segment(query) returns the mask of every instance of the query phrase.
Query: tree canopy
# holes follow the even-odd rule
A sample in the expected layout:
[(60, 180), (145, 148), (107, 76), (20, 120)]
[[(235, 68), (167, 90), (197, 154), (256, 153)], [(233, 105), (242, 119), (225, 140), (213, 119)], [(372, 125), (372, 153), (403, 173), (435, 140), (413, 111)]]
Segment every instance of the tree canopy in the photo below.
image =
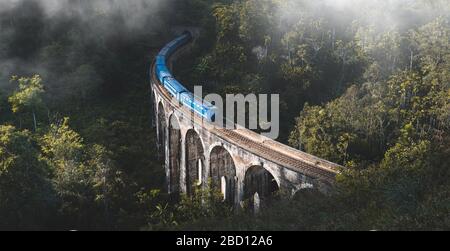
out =
[[(382, 1), (237, 0), (103, 1), (50, 1), (22, 0), (0, 5), (0, 165), (0, 229), (16, 229), (197, 230), (448, 230), (450, 225), (449, 193), (450, 121), (450, 4), (445, 0)], [(197, 189), (192, 197), (175, 198), (166, 192), (164, 162), (158, 157), (148, 78), (148, 70), (155, 55), (174, 35), (172, 31), (187, 27), (199, 29), (199, 35), (188, 54), (174, 61), (174, 73), (185, 86), (202, 85), (206, 93), (232, 94), (265, 93), (280, 94), (281, 142), (344, 166), (337, 178), (334, 192), (326, 196), (312, 189), (301, 190), (287, 199), (281, 194), (257, 216), (245, 211), (233, 211), (222, 199), (220, 191)]]

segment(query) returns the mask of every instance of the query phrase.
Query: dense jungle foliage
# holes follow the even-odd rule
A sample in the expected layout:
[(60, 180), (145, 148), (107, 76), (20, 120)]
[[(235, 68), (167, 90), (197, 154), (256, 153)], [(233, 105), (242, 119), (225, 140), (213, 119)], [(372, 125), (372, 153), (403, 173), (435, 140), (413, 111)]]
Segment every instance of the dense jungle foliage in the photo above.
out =
[[(188, 0), (74, 1), (0, 0), (0, 229), (167, 230), (448, 230), (450, 226), (450, 34), (450, 2), (446, 0), (351, 1), (263, 0)], [(233, 212), (221, 202), (221, 195), (215, 191), (197, 191), (193, 197), (184, 196), (176, 203), (164, 191), (165, 170), (157, 149), (148, 75), (151, 62), (159, 49), (174, 36), (173, 29), (186, 26), (200, 29), (200, 35), (191, 51), (175, 63), (175, 74), (188, 86), (201, 84), (207, 92), (226, 93), (279, 93), (281, 102), (281, 142), (344, 166), (337, 178), (335, 191), (328, 196), (309, 190), (298, 192), (293, 199), (279, 198), (277, 203), (250, 217), (246, 211)]]

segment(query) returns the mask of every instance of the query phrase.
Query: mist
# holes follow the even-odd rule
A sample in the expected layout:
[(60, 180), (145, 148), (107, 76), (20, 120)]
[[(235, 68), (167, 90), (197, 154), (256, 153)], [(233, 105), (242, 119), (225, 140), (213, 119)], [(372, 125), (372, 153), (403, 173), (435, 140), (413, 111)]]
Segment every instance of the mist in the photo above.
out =
[[(127, 39), (131, 42), (140, 39), (138, 47), (146, 44), (150, 46), (155, 45), (155, 39), (151, 38), (168, 27), (162, 13), (169, 10), (170, 1), (162, 0), (132, 0), (128, 1), (112, 0), (0, 0), (0, 87), (3, 92), (8, 92), (15, 87), (8, 81), (12, 75), (27, 75), (38, 74), (42, 75), (52, 95), (58, 95), (62, 92), (67, 92), (70, 73), (76, 74), (78, 68), (87, 65), (92, 65), (93, 70), (89, 71), (87, 78), (101, 79), (101, 83), (107, 81), (106, 70), (102, 68), (100, 60), (90, 55), (89, 48), (98, 47), (103, 47), (104, 53), (112, 52), (110, 57), (114, 57), (112, 50)], [(66, 64), (65, 70), (57, 66)], [(142, 41), (143, 37), (147, 37), (148, 41)], [(65, 98), (63, 94), (60, 98)]]
[(300, 18), (305, 15), (317, 17), (317, 18), (324, 17), (328, 19), (333, 19), (337, 21), (336, 25), (342, 25), (344, 20), (348, 21), (357, 20), (362, 24), (374, 27), (380, 30), (399, 29), (406, 30), (420, 23), (424, 24), (440, 16), (450, 16), (450, 1), (446, 0), (434, 0), (430, 1), (424, 0), (331, 0), (304, 1), (306, 0), (285, 0), (284, 7), (279, 10), (278, 16), (283, 20), (289, 24), (293, 24)]
[[(449, 229), (450, 223), (440, 217), (448, 214), (448, 159), (450, 119), (448, 99), (450, 73), (450, 0), (0, 0), (0, 191), (0, 229), (27, 230), (115, 230), (231, 229), (342, 230)], [(163, 166), (165, 153), (177, 155), (180, 149), (189, 150), (189, 145), (164, 148), (164, 137), (172, 144), (177, 135), (157, 112), (158, 104), (152, 94), (150, 79), (154, 74), (151, 67), (158, 52), (181, 31), (188, 27), (195, 31), (195, 39), (172, 58), (174, 77), (189, 90), (193, 84), (202, 84), (206, 94), (277, 94), (280, 108), (269, 115), (279, 118), (280, 142), (318, 157), (342, 165), (336, 192), (320, 185), (320, 180), (304, 191), (282, 191), (299, 184), (278, 184), (280, 189), (271, 197), (272, 189), (263, 189), (261, 196), (261, 216), (252, 217), (253, 193), (267, 187), (268, 170), (254, 174), (224, 162), (218, 168), (227, 174), (238, 173), (254, 176), (243, 198), (243, 206), (233, 209), (213, 186), (193, 187), (197, 192), (182, 196), (185, 182), (174, 183)], [(205, 149), (194, 149), (193, 154), (201, 159)], [(164, 136), (155, 129), (169, 129)], [(214, 195), (208, 197), (203, 211), (204, 194)], [(239, 186), (246, 186), (249, 179), (243, 179)], [(326, 189), (328, 196), (318, 195)], [(305, 207), (305, 199), (312, 201)]]
[[(8, 78), (15, 74), (28, 75), (38, 73), (48, 79), (49, 84), (63, 89), (66, 81), (55, 75), (55, 65), (67, 64), (66, 75), (76, 72), (77, 68), (95, 59), (88, 59), (90, 53), (85, 50), (93, 46), (103, 46), (105, 51), (111, 51), (111, 44), (128, 40), (128, 46), (160, 46), (155, 36), (160, 35), (159, 40), (164, 41), (171, 22), (170, 15), (175, 0), (131, 0), (127, 1), (117, 0), (0, 0), (0, 85), (3, 90), (12, 88)], [(320, 0), (316, 1), (296, 0), (284, 0), (275, 17), (280, 20), (280, 28), (285, 33), (296, 25), (303, 16), (326, 19), (338, 30), (349, 29), (354, 19), (364, 26), (373, 27), (380, 33), (392, 30), (407, 30), (428, 22), (439, 16), (448, 16), (450, 12), (450, 2), (446, 0), (427, 1), (423, 0)], [(97, 61), (94, 75), (103, 75), (102, 81), (105, 82), (106, 69), (100, 72), (102, 67)], [(61, 62), (46, 62), (46, 58), (57, 58)], [(145, 69), (136, 69), (140, 71), (145, 73)], [(86, 55), (79, 54), (86, 51)], [(118, 73), (119, 69), (113, 71)]]

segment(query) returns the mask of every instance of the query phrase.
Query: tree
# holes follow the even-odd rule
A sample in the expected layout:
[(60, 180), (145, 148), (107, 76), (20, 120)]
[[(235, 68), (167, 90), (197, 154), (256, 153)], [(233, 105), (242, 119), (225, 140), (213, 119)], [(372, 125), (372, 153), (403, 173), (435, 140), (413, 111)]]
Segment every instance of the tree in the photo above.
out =
[(62, 202), (61, 209), (62, 215), (69, 219), (74, 216), (72, 224), (76, 225), (83, 221), (87, 223), (85, 218), (90, 209), (93, 198), (90, 188), (90, 182), (88, 170), (84, 164), (84, 157), (83, 152), (85, 147), (82, 138), (74, 131), (69, 128), (68, 122), (68, 118), (66, 118), (58, 124), (52, 124), (48, 132), (41, 139), (41, 145), (43, 156), (47, 159), (49, 164), (54, 169), (54, 177), (55, 189)]
[(19, 87), (19, 89), (13, 93), (12, 97), (9, 97), (9, 101), (12, 106), (12, 111), (15, 113), (22, 113), (31, 112), (33, 120), (33, 127), (35, 132), (37, 129), (37, 120), (36, 115), (37, 111), (44, 107), (44, 103), (42, 97), (44, 93), (44, 90), (41, 77), (39, 75), (35, 75), (30, 78), (23, 77), (19, 78), (17, 76), (13, 76), (12, 81), (17, 82)]
[(104, 223), (108, 225), (112, 223), (114, 218), (112, 217), (113, 210), (117, 211), (120, 207), (117, 202), (121, 201), (122, 191), (125, 185), (122, 172), (117, 169), (114, 162), (111, 158), (112, 153), (108, 151), (103, 147), (99, 145), (94, 145), (88, 152), (89, 159), (86, 163), (86, 165), (91, 172), (92, 185), (95, 195), (95, 202), (103, 208)]
[(28, 131), (19, 131), (12, 126), (7, 126), (1, 125), (0, 130), (0, 229), (43, 228), (51, 225), (50, 218), (55, 216), (56, 202), (56, 197), (51, 185), (50, 176), (51, 171), (47, 163), (40, 156), (40, 152)]
[[(448, 18), (440, 17), (425, 25), (416, 30), (411, 33), (411, 40), (417, 45), (420, 56), (420, 61), (422, 68), (426, 70), (441, 69), (446, 66), (448, 67), (449, 61), (448, 55), (450, 50), (450, 22)], [(446, 68), (447, 73), (449, 68)]]
[(99, 226), (109, 226), (114, 222), (113, 213), (117, 213), (118, 209), (117, 202), (120, 201), (121, 191), (124, 185), (121, 172), (117, 170), (110, 152), (100, 145), (86, 145), (80, 135), (69, 127), (69, 118), (64, 118), (60, 123), (51, 125), (49, 132), (42, 137), (41, 142), (42, 153), (49, 163), (54, 168), (55, 178), (54, 176), (55, 189), (62, 201), (62, 205), (61, 210), (64, 216), (69, 220), (70, 224), (76, 227)]
[(7, 116), (11, 114), (11, 112), (9, 106), (7, 97), (5, 93), (0, 90), (0, 123), (7, 121), (9, 118), (9, 116)]

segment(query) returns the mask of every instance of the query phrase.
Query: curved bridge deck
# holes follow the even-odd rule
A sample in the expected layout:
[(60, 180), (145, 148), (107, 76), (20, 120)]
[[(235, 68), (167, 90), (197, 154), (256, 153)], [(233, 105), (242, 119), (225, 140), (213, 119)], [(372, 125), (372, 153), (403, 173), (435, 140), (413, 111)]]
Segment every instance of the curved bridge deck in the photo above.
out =
[(295, 149), (268, 138), (260, 135), (250, 130), (243, 128), (234, 130), (216, 127), (178, 103), (159, 83), (154, 74), (152, 74), (153, 86), (166, 101), (176, 108), (181, 115), (192, 119), (193, 122), (201, 126), (218, 137), (232, 144), (261, 157), (285, 167), (312, 177), (324, 179), (333, 184), (336, 175), (340, 167), (339, 165)]
[[(263, 201), (278, 189), (294, 194), (299, 190), (311, 188), (327, 193), (331, 190), (341, 166), (290, 147), (268, 138), (235, 124), (233, 129), (218, 127), (203, 118), (184, 106), (168, 92), (156, 77), (154, 63), (151, 68), (151, 78), (152, 96), (155, 107), (155, 113), (158, 141), (158, 145), (164, 154), (167, 185), (168, 193), (178, 193), (182, 192), (191, 195), (195, 186), (205, 188), (209, 186), (205, 181), (210, 179), (213, 185), (222, 189), (224, 200), (228, 201), (237, 207), (249, 199), (256, 201)], [(188, 49), (189, 44), (179, 48), (167, 60), (170, 69), (173, 61), (182, 53)]]

